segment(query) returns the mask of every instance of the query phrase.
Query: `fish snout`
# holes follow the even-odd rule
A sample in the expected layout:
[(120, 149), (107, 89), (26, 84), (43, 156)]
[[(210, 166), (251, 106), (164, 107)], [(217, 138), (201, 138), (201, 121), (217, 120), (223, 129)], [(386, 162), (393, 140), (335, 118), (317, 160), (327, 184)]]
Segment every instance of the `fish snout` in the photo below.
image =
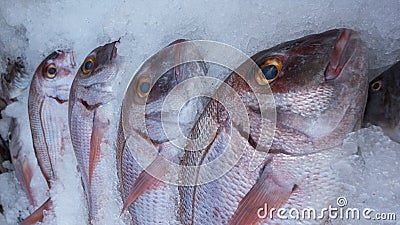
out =
[(71, 67), (74, 68), (76, 67), (76, 62), (74, 56), (74, 51), (72, 50), (68, 50), (69, 52), (70, 57), (69, 58)]
[(111, 60), (116, 58), (117, 56), (117, 49), (116, 44), (119, 43), (120, 43), (120, 39), (118, 39), (118, 40), (112, 43), (111, 58), (110, 58)]

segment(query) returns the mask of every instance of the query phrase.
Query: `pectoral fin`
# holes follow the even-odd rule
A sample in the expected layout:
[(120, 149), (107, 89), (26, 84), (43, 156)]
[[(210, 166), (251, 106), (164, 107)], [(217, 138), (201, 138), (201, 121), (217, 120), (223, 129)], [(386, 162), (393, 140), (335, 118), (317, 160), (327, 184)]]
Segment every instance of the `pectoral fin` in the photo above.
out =
[(91, 138), (90, 143), (89, 174), (89, 188), (91, 185), (92, 178), (93, 176), (93, 172), (96, 166), (100, 159), (100, 147), (104, 133), (110, 123), (105, 123), (98, 119), (94, 114), (93, 124)]
[(20, 225), (32, 225), (42, 221), (44, 217), (44, 211), (48, 211), (52, 206), (52, 202), (50, 198), (46, 201), (37, 209), (31, 214), (22, 222), (21, 221)]
[(130, 191), (127, 199), (125, 200), (123, 208), (121, 212), (121, 213), (141, 195), (147, 190), (162, 182), (156, 177), (161, 177), (166, 174), (167, 166), (167, 161), (163, 158), (160, 156), (155, 159), (146, 169), (142, 171), (138, 178), (137, 178)]
[[(275, 176), (270, 168), (266, 167), (260, 177), (251, 189), (241, 201), (239, 204), (237, 209), (233, 216), (230, 220), (229, 225), (242, 225), (255, 224), (265, 218), (269, 218), (273, 217), (270, 214), (269, 209), (273, 208), (277, 209), (281, 207), (285, 204), (292, 193), (296, 186), (295, 184), (290, 184), (284, 183)], [(264, 210), (267, 210), (267, 212), (263, 212), (261, 217), (259, 213)], [(264, 209), (266, 204), (268, 206), (268, 210)]]

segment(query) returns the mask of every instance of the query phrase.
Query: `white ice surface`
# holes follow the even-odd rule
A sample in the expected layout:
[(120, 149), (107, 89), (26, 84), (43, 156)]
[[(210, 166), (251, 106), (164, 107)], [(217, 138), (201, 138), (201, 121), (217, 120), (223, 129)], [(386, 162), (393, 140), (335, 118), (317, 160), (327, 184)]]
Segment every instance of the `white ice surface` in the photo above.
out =
[[(54, 50), (60, 48), (72, 48), (75, 52), (75, 59), (78, 66), (90, 51), (98, 46), (121, 37), (121, 43), (118, 48), (119, 54), (126, 56), (126, 60), (131, 64), (132, 74), (145, 59), (169, 43), (178, 38), (215, 40), (230, 44), (250, 55), (279, 43), (313, 33), (321, 32), (332, 28), (347, 27), (359, 31), (369, 50), (371, 68), (378, 68), (389, 65), (400, 59), (400, 0), (377, 1), (367, 0), (348, 1), (344, 0), (317, 1), (313, 0), (301, 1), (278, 0), (262, 1), (176, 1), (127, 1), (123, 0), (111, 1), (66, 1), (52, 0), (34, 1), (24, 0), (16, 1), (0, 0), (0, 39), (2, 48), (6, 54), (25, 55), (27, 60), (27, 71), (31, 74), (44, 57)], [(368, 128), (354, 134), (354, 142), (360, 146), (360, 156), (350, 154), (345, 161), (339, 163), (338, 170), (345, 176), (343, 192), (352, 206), (369, 207), (388, 212), (397, 211), (398, 222), (400, 220), (399, 203), (400, 197), (399, 154), (399, 145), (391, 141), (375, 128)], [(11, 173), (0, 175), (0, 199), (5, 211), (4, 216), (0, 214), (0, 224), (15, 224), (18, 217), (28, 215), (27, 202)], [(65, 199), (67, 205), (74, 205), (69, 211), (64, 211), (64, 218), (59, 218), (60, 224), (80, 224), (83, 215), (75, 212), (85, 212), (85, 206), (72, 199)], [(26, 134), (22, 140), (26, 146), (32, 146), (25, 109), (23, 105), (8, 108), (9, 114), (21, 116)], [(56, 187), (54, 191), (67, 192), (77, 190), (77, 183), (71, 182), (71, 187)], [(9, 26), (16, 26), (23, 34), (12, 32)], [(372, 221), (351, 221), (352, 224), (368, 224)], [(120, 88), (128, 83), (129, 71), (125, 71), (127, 75), (126, 81), (122, 80)], [(350, 221), (333, 221), (334, 224), (348, 224)]]

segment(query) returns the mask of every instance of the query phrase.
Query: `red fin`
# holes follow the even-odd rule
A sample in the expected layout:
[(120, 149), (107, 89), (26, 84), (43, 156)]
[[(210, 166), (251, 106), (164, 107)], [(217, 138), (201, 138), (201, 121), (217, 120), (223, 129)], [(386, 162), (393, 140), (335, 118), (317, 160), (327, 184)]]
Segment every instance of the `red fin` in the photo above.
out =
[(89, 168), (89, 175), (88, 173), (89, 179), (89, 188), (91, 185), (91, 183), (94, 169), (100, 159), (100, 145), (102, 141), (103, 135), (105, 131), (109, 124), (110, 123), (106, 123), (99, 121), (96, 117), (96, 113), (95, 116), (93, 124), (91, 137), (90, 144)]
[[(121, 214), (125, 211), (127, 207), (133, 203), (137, 198), (147, 190), (161, 182), (160, 180), (156, 178), (157, 177), (160, 177), (164, 175), (167, 167), (165, 159), (161, 157), (157, 157), (147, 168), (147, 169), (142, 171), (138, 178), (136, 180), (131, 189), (127, 199), (125, 200), (123, 208), (121, 212)], [(156, 175), (154, 176), (156, 176), (155, 178), (152, 174)], [(150, 175), (147, 171), (151, 173)]]
[(25, 189), (27, 192), (28, 198), (31, 203), (35, 206), (37, 204), (33, 197), (30, 185), (33, 175), (33, 169), (28, 160), (25, 156), (22, 163), (22, 171), (24, 182)]
[[(295, 184), (288, 185), (278, 182), (278, 178), (274, 176), (271, 170), (265, 168), (263, 173), (252, 188), (240, 202), (236, 211), (233, 216), (230, 220), (229, 225), (242, 225), (255, 224), (265, 218), (270, 218), (269, 211), (272, 208), (278, 209), (284, 205), (288, 199), (292, 192), (295, 187)], [(267, 210), (264, 205), (268, 205)], [(262, 210), (262, 216), (260, 217), (261, 212)], [(264, 212), (265, 209), (267, 212)]]
[(52, 202), (50, 198), (46, 201), (37, 209), (31, 214), (23, 221), (19, 224), (22, 225), (32, 225), (42, 221), (44, 217), (44, 213), (45, 209), (47, 212), (52, 206)]

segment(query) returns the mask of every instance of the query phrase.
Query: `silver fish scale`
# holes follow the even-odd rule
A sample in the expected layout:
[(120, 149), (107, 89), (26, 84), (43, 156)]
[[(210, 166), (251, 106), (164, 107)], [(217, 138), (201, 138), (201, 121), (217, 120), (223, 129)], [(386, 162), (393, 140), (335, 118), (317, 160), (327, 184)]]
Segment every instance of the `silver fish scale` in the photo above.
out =
[(33, 141), (36, 153), (42, 170), (48, 179), (54, 180), (57, 176), (57, 172), (55, 168), (58, 161), (61, 160), (65, 150), (71, 147), (67, 118), (65, 113), (68, 112), (68, 105), (59, 103), (53, 99), (37, 94), (36, 90), (31, 90), (29, 98), (30, 98), (29, 105), (30, 112), (29, 112)]
[[(180, 224), (177, 220), (177, 208), (174, 206), (178, 205), (179, 195), (177, 186), (160, 182), (148, 190), (147, 190), (133, 203), (128, 208), (131, 216), (132, 216), (130, 224)], [(131, 188), (137, 178), (143, 169), (136, 161), (132, 155), (127, 145), (125, 145), (122, 154), (120, 173), (120, 176), (124, 176), (122, 179), (122, 191), (124, 199), (126, 199)], [(177, 147), (168, 142), (162, 144), (161, 148), (165, 150), (171, 151)], [(148, 216), (149, 212), (152, 212), (152, 216)]]
[[(74, 116), (70, 117), (70, 127), (73, 128), (70, 132), (73, 146), (78, 163), (79, 170), (81, 174), (84, 186), (85, 191), (87, 198), (89, 195), (89, 191), (87, 186), (89, 178), (88, 177), (89, 166), (90, 146), (90, 142), (86, 140), (90, 140), (92, 132), (92, 122), (94, 117), (93, 112), (86, 111), (84, 106), (77, 102), (71, 110), (70, 114), (75, 115), (79, 112), (81, 113), (81, 117), (90, 118), (86, 120), (81, 120), (80, 117)], [(79, 151), (75, 150), (79, 148)]]
[[(244, 139), (234, 128), (231, 134), (231, 140), (230, 147), (237, 149), (245, 147), (244, 154), (238, 163), (234, 165), (230, 171), (222, 177), (205, 185), (195, 187), (195, 202), (192, 203), (195, 205), (194, 211), (193, 224), (227, 224), (230, 217), (236, 209), (240, 201), (255, 183), (257, 179), (254, 179), (259, 172), (260, 168), (254, 171), (243, 170), (242, 167), (249, 167), (249, 162), (252, 156), (253, 150), (250, 145), (243, 147)], [(219, 155), (226, 145), (224, 136), (226, 135), (221, 134), (220, 139), (215, 141), (215, 145), (209, 150), (210, 154), (207, 155), (203, 163), (207, 163), (211, 161), (216, 157), (214, 154)]]
[[(295, 209), (302, 213), (302, 210), (309, 208), (315, 209), (317, 217), (321, 215), (321, 210), (330, 204), (334, 207), (337, 207), (336, 203), (332, 202), (332, 199), (338, 198), (337, 194), (340, 186), (338, 184), (339, 180), (336, 174), (330, 166), (338, 159), (337, 154), (341, 147), (336, 147), (330, 149), (308, 155), (295, 157), (282, 154), (275, 155), (271, 163), (276, 170), (276, 174), (290, 174), (293, 176), (297, 176), (296, 180), (298, 184), (298, 188), (291, 194), (285, 205), (281, 207), (289, 211), (291, 209)], [(275, 220), (266, 219), (258, 224), (280, 225), (303, 224), (322, 224), (326, 218), (326, 213), (324, 219), (289, 219), (283, 219), (277, 220), (275, 215)], [(287, 165), (287, 168), (283, 168), (282, 165)], [(303, 164), (307, 166), (299, 167)]]
[(30, 114), (30, 120), (32, 133), (32, 137), (35, 141), (34, 143), (36, 156), (39, 162), (42, 171), (48, 178), (52, 177), (53, 170), (52, 167), (51, 160), (49, 156), (46, 152), (47, 152), (46, 146), (46, 142), (44, 139), (45, 135), (43, 129), (41, 129), (42, 125), (41, 122), (42, 118), (40, 113), (41, 109), (41, 105), (43, 105), (43, 99), (40, 98), (36, 93), (32, 93), (31, 97), (37, 99), (37, 104), (31, 105), (30, 107), (33, 112), (36, 112)]
[(334, 88), (330, 85), (320, 85), (315, 89), (299, 90), (291, 91), (287, 93), (278, 93), (274, 95), (276, 106), (280, 109), (278, 110), (288, 111), (307, 117), (313, 116), (317, 113), (322, 112), (328, 108), (331, 102), (333, 95)]
[[(66, 114), (57, 114), (63, 111), (64, 113), (68, 111), (68, 104), (61, 105), (52, 99), (48, 99), (43, 102), (40, 114), (41, 116), (42, 129), (44, 130), (44, 136), (46, 144), (47, 151), (49, 151), (50, 158), (53, 170), (55, 168), (58, 161), (61, 160), (66, 147), (63, 143), (63, 139), (67, 137), (69, 141), (69, 135), (67, 125), (67, 118)], [(57, 176), (56, 171), (54, 175)], [(59, 110), (55, 110), (58, 108)]]
[[(118, 170), (120, 174), (119, 177), (120, 175), (121, 183), (120, 181), (121, 187), (120, 186), (123, 199), (127, 199), (130, 189), (139, 175), (139, 170), (140, 172), (142, 168), (138, 168), (140, 167), (136, 162), (135, 164), (135, 160), (130, 152), (129, 148), (126, 146), (123, 147), (123, 151), (120, 155), (119, 153), (118, 156), (122, 156), (118, 159)], [(138, 220), (135, 213), (134, 212), (134, 202), (128, 209), (130, 213), (130, 214), (133, 218), (131, 220), (131, 224), (135, 224), (134, 221), (136, 221), (136, 225)], [(120, 169), (123, 168), (125, 169)]]
[[(220, 124), (226, 122), (213, 116), (216, 111), (217, 113), (219, 102), (212, 100), (193, 128), (193, 131), (198, 131), (191, 134), (191, 139), (196, 138), (196, 141), (190, 142), (186, 148), (184, 159), (182, 163), (183, 166), (188, 166), (199, 165), (203, 163), (202, 155), (207, 153), (205, 147), (208, 143), (214, 143), (217, 147), (211, 146), (217, 150), (219, 146), (223, 150), (226, 146), (224, 140), (226, 138), (225, 131), (219, 130), (219, 127), (224, 126)], [(183, 186), (179, 187), (181, 198), (181, 204), (179, 213), (181, 222), (184, 224), (190, 224), (193, 219), (193, 214), (198, 207), (194, 208), (195, 205), (200, 204), (198, 200), (203, 198), (202, 192), (199, 192), (199, 196), (191, 197), (201, 186)], [(200, 172), (198, 169), (190, 169), (182, 172), (181, 176), (185, 183), (198, 183), (200, 178), (194, 178), (194, 176)], [(210, 148), (209, 153), (204, 160), (204, 164), (211, 161), (220, 155), (221, 151), (212, 151)], [(207, 176), (212, 176), (212, 174), (203, 174), (203, 179), (207, 179)], [(200, 210), (204, 207), (198, 206)], [(214, 207), (215, 210), (218, 210), (218, 207)], [(213, 195), (214, 192), (208, 193)]]
[[(228, 224), (229, 220), (237, 208), (239, 203), (252, 187), (259, 178), (259, 174), (262, 168), (261, 164), (254, 170), (249, 170), (249, 165), (254, 149), (248, 144), (246, 144), (244, 152), (239, 162), (226, 174), (222, 177), (210, 183), (192, 188), (185, 187), (181, 189), (188, 191), (195, 191), (194, 203), (184, 197), (185, 202), (188, 207), (186, 213), (190, 214), (190, 210), (194, 210), (193, 222), (187, 217), (183, 220), (183, 224)], [(299, 157), (282, 154), (272, 155), (268, 155), (262, 164), (271, 159), (270, 165), (273, 169), (273, 173), (280, 177), (287, 177), (288, 180), (293, 180), (299, 187), (290, 197), (287, 202), (283, 207), (289, 209), (294, 208), (299, 209), (303, 209), (307, 207), (313, 207), (316, 211), (320, 211), (322, 207), (326, 207), (331, 199), (334, 198), (337, 191), (337, 180), (333, 172), (329, 166), (335, 158), (335, 152), (337, 148), (324, 151), (309, 155)], [(219, 154), (224, 145), (224, 138), (215, 141), (215, 146), (211, 147), (204, 163), (216, 157), (215, 154)], [(284, 221), (274, 222), (267, 219), (259, 224), (321, 224), (320, 220), (288, 221)], [(237, 148), (247, 142), (234, 128), (231, 134), (233, 142), (231, 145)], [(196, 206), (193, 208), (187, 203), (191, 203)], [(299, 167), (305, 163), (308, 167)], [(183, 196), (193, 196), (184, 193)]]

